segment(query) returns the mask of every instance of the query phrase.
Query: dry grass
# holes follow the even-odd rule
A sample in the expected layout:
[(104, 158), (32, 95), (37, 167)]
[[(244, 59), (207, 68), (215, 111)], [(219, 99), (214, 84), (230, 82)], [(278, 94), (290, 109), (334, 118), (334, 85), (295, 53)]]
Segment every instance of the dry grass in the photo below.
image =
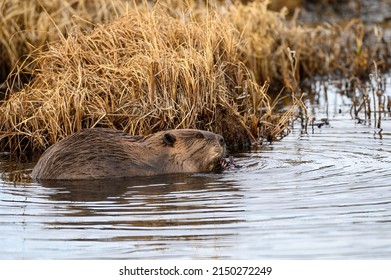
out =
[[(129, 8), (127, 1), (121, 0), (0, 0), (0, 82), (4, 81), (11, 69), (20, 67), (24, 61), (23, 57), (40, 47), (44, 47), (47, 42), (52, 42), (63, 36), (67, 36), (68, 32), (75, 26), (83, 30), (89, 30), (93, 28), (96, 23), (106, 23), (120, 14), (126, 13)], [(33, 70), (24, 65), (24, 71)]]
[(267, 81), (273, 85), (280, 85), (291, 86), (291, 66), (289, 50), (295, 51), (296, 69), (295, 78), (298, 82), (307, 77), (312, 77), (322, 75), (328, 76), (332, 75), (345, 76), (368, 76), (374, 60), (381, 69), (386, 69), (390, 66), (387, 62), (390, 54), (380, 29), (376, 27), (368, 30), (360, 20), (354, 19), (336, 24), (320, 24), (313, 26), (299, 24), (296, 19), (297, 14), (290, 19), (286, 18), (287, 10), (283, 9), (279, 12), (275, 12), (268, 9), (264, 1), (255, 1), (246, 5), (242, 4), (231, 5), (226, 15), (241, 33), (246, 44), (242, 46), (242, 59), (260, 83)]
[[(183, 14), (172, 17), (166, 11), (157, 8), (144, 11), (135, 11), (107, 26), (99, 25), (90, 33), (76, 32), (60, 42), (51, 46), (47, 52), (42, 53), (36, 61), (37, 65), (33, 73), (35, 79), (20, 92), (11, 96), (0, 108), (1, 116), (7, 116), (1, 120), (2, 142), (10, 151), (42, 150), (68, 135), (85, 127), (103, 126), (120, 129), (133, 134), (146, 134), (168, 128), (181, 128), (192, 127), (210, 130), (223, 134), (232, 146), (242, 146), (248, 137), (255, 139), (259, 133), (258, 123), (271, 114), (267, 86), (261, 87), (254, 82), (250, 73), (239, 57), (240, 33), (223, 18), (211, 12), (203, 21), (194, 20), (190, 14), (186, 19)], [(249, 127), (249, 122), (256, 124)]]
[[(294, 19), (286, 20), (284, 11), (274, 12), (267, 10), (267, 1), (255, 1), (246, 5), (240, 3), (224, 6), (211, 4), (207, 7), (195, 0), (188, 4), (174, 0), (153, 8), (142, 5), (129, 8), (127, 15), (104, 25), (89, 22), (100, 22), (119, 17), (118, 7), (125, 4), (119, 0), (92, 1), (92, 8), (85, 8), (91, 1), (63, 1), (55, 2), (68, 8), (80, 8), (85, 14), (58, 22), (47, 7), (38, 14), (44, 18), (49, 15), (50, 25), (46, 22), (42, 28), (44, 35), (57, 34), (46, 51), (24, 51), (31, 54), (24, 62), (17, 67), (16, 78), (25, 72), (34, 79), (19, 92), (9, 94), (0, 107), (0, 143), (2, 148), (13, 152), (41, 151), (61, 139), (83, 128), (98, 126), (117, 128), (132, 134), (146, 134), (168, 128), (195, 128), (211, 130), (223, 134), (231, 146), (244, 146), (248, 138), (256, 141), (260, 139), (277, 140), (288, 133), (292, 117), (296, 114), (298, 107), (303, 108), (298, 84), (303, 77), (336, 72), (345, 73), (365, 72), (369, 60), (373, 58), (381, 65), (378, 48), (372, 52), (364, 43), (364, 31), (360, 22), (351, 21), (344, 25), (309, 27), (299, 26)], [(280, 115), (276, 112), (268, 94), (270, 83), (284, 85), (288, 90), (288, 96), (293, 105)], [(21, 38), (25, 47), (30, 45), (31, 39)], [(108, 14), (102, 14), (100, 8), (110, 6)], [(45, 37), (36, 46), (51, 40)], [(65, 9), (65, 15), (76, 13)], [(19, 29), (14, 34), (26, 34)], [(48, 25), (55, 29), (49, 32)], [(18, 55), (9, 55), (17, 60)]]

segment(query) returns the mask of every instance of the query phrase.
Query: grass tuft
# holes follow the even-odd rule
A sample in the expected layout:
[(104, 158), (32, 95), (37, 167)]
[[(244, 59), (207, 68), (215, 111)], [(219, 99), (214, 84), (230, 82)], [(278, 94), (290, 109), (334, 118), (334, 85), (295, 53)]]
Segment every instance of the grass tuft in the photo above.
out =
[[(14, 70), (7, 80), (9, 90), (0, 104), (0, 147), (13, 153), (40, 152), (65, 137), (84, 128), (100, 126), (119, 129), (132, 134), (147, 134), (170, 128), (194, 128), (210, 130), (223, 135), (230, 146), (240, 148), (246, 146), (249, 140), (256, 142), (263, 138), (274, 142), (289, 133), (290, 124), (297, 111), (305, 112), (299, 84), (304, 78), (319, 75), (361, 75), (367, 73), (370, 64), (375, 61), (379, 68), (386, 67), (385, 51), (381, 42), (381, 32), (372, 32), (375, 44), (367, 45), (363, 23), (355, 20), (333, 25), (304, 26), (297, 23), (295, 16), (288, 20), (284, 9), (279, 12), (269, 11), (267, 1), (255, 1), (248, 3), (223, 4), (213, 1), (202, 3), (198, 1), (162, 1), (153, 6), (119, 0), (79, 1), (65, 0), (49, 1), (45, 0), (21, 1), (19, 6), (5, 0), (0, 3), (1, 22), (0, 37), (1, 53), (6, 60), (3, 65)], [(276, 109), (278, 103), (270, 98), (270, 84), (275, 88), (286, 88), (280, 98), (291, 101), (285, 112), (279, 113)], [(11, 91), (26, 75), (30, 81), (19, 91)]]

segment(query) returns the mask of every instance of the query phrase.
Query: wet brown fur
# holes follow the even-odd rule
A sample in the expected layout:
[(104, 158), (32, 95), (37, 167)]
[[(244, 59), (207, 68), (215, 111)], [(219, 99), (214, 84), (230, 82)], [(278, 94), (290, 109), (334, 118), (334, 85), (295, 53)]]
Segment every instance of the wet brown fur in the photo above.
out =
[(183, 129), (163, 131), (145, 137), (139, 136), (131, 136), (119, 131), (101, 128), (92, 128), (73, 134), (50, 147), (41, 157), (32, 172), (32, 179), (78, 180), (89, 179), (120, 178), (171, 173), (198, 172), (212, 171), (219, 163), (225, 152), (225, 143), (222, 136), (210, 132), (190, 129)]

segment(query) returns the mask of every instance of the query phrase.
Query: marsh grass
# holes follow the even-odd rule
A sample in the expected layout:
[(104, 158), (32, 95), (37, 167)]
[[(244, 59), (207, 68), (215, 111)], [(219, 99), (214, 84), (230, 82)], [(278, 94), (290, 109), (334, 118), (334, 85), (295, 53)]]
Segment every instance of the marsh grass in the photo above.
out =
[[(24, 59), (32, 52), (41, 47), (45, 48), (47, 43), (57, 40), (61, 37), (67, 37), (69, 31), (76, 26), (81, 30), (91, 30), (98, 23), (106, 23), (124, 13), (129, 9), (129, 5), (128, 1), (118, 0), (0, 0), (0, 82), (3, 82), (12, 69), (20, 67), (24, 68), (24, 71), (31, 71), (33, 68), (26, 67), (26, 63)], [(29, 67), (35, 64), (27, 63)]]
[[(270, 142), (278, 140), (289, 133), (290, 124), (298, 111), (305, 112), (299, 84), (303, 78), (319, 74), (365, 72), (368, 60), (372, 58), (382, 63), (377, 46), (372, 53), (366, 46), (361, 23), (352, 21), (344, 25), (300, 26), (294, 17), (287, 21), (285, 11), (273, 12), (267, 9), (268, 1), (255, 1), (246, 5), (241, 3), (225, 5), (210, 1), (206, 4), (199, 1), (167, 1), (152, 7), (146, 4), (137, 5), (136, 0), (130, 7), (127, 1), (114, 0), (88, 1), (53, 1), (54, 9), (44, 0), (28, 2), (34, 7), (15, 9), (16, 17), (7, 11), (12, 9), (5, 0), (0, 7), (7, 20), (3, 20), (2, 26), (19, 26), (14, 30), (9, 30), (2, 42), (13, 43), (5, 49), (15, 70), (7, 82), (16, 85), (24, 74), (32, 78), (20, 91), (8, 92), (0, 107), (0, 143), (2, 149), (15, 153), (41, 151), (65, 137), (84, 128), (99, 126), (115, 128), (134, 134), (147, 134), (170, 128), (194, 128), (210, 130), (223, 135), (231, 147), (245, 147), (249, 141), (258, 142), (264, 139)], [(284, 87), (279, 99), (271, 100), (269, 85), (274, 89)], [(289, 106), (281, 113), (276, 111), (278, 100), (289, 100)], [(23, 13), (34, 11), (19, 25)], [(24, 49), (18, 53), (12, 53), (16, 45)], [(20, 53), (27, 53), (27, 58), (21, 59)], [(38, 30), (31, 34), (27, 30)], [(38, 24), (42, 16), (42, 25)]]
[[(48, 51), (39, 54), (35, 61), (36, 66), (32, 74), (34, 78), (30, 84), (18, 93), (10, 96), (0, 109), (5, 119), (1, 120), (2, 144), (11, 151), (43, 150), (53, 143), (83, 128), (101, 126), (119, 129), (134, 135), (151, 133), (170, 128), (186, 128), (190, 127), (215, 131), (224, 135), (231, 146), (244, 146), (248, 138), (256, 141), (259, 134), (259, 123), (273, 114), (267, 90), (267, 84), (260, 86), (252, 79), (252, 75), (240, 58), (239, 47), (241, 43), (240, 33), (223, 18), (212, 12), (202, 21), (170, 15), (164, 9), (137, 10), (108, 25), (99, 25), (90, 33), (76, 32), (49, 47)], [(267, 121), (268, 133), (272, 132), (273, 121)]]
[(388, 47), (384, 40), (383, 32), (378, 26), (366, 27), (363, 22), (357, 19), (346, 20), (338, 23), (319, 23), (315, 25), (300, 24), (297, 19), (299, 12), (287, 19), (287, 10), (283, 8), (280, 12), (270, 11), (264, 1), (254, 1), (246, 5), (240, 4), (229, 6), (229, 11), (226, 15), (230, 18), (233, 24), (241, 33), (246, 44), (242, 45), (242, 58), (248, 68), (252, 71), (259, 82), (268, 81), (273, 85), (290, 85), (291, 67), (288, 49), (294, 51), (297, 65), (295, 75), (299, 82), (306, 78), (311, 78), (315, 76), (328, 76), (343, 77), (348, 76), (367, 77), (370, 72), (373, 61), (377, 63), (380, 70), (388, 69), (390, 56)]
[(371, 125), (376, 128), (375, 133), (378, 132), (381, 137), (382, 129), (382, 120), (390, 120), (391, 104), (390, 97), (385, 95), (386, 87), (386, 82), (382, 74), (378, 71), (378, 67), (375, 62), (372, 70), (367, 81), (361, 81), (357, 79), (353, 79), (344, 83), (344, 87), (341, 86), (341, 92), (350, 95), (353, 101), (350, 112), (353, 119), (362, 124)]

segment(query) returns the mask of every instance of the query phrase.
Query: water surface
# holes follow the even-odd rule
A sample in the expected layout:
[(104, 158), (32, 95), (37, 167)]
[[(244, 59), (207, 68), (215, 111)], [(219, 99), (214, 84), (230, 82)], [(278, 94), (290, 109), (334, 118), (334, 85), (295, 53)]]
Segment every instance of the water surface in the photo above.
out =
[[(306, 134), (297, 125), (291, 134), (280, 142), (264, 145), (253, 151), (234, 155), (237, 164), (241, 167), (218, 174), (197, 174), (162, 176), (115, 181), (100, 181), (80, 183), (42, 184), (25, 179), (32, 165), (18, 165), (11, 161), (0, 161), (3, 177), (0, 181), (0, 259), (363, 259), (380, 259), (391, 258), (391, 154), (391, 122), (388, 114), (382, 114), (382, 132), (371, 123), (359, 124), (350, 116), (351, 100), (330, 86), (327, 97), (321, 90), (309, 107), (317, 122), (328, 116), (329, 125), (309, 127)], [(26, 171), (19, 172), (22, 176), (11, 176), (17, 169)]]

